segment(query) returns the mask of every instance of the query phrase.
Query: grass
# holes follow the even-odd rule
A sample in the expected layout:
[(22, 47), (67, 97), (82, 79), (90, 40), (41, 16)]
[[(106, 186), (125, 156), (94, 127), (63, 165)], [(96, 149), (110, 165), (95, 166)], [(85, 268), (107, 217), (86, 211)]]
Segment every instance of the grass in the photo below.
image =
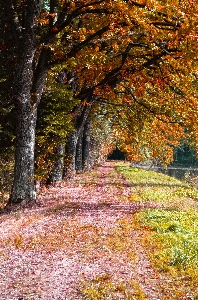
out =
[(118, 169), (125, 177), (128, 181), (130, 185), (134, 187), (135, 191), (130, 198), (130, 202), (136, 201), (143, 202), (153, 202), (158, 204), (162, 208), (149, 208), (139, 211), (134, 215), (134, 219), (128, 225), (141, 231), (141, 237), (140, 241), (152, 263), (152, 267), (164, 277), (164, 282), (165, 290), (163, 299), (198, 299), (198, 209), (198, 193), (197, 189), (190, 187), (185, 183), (170, 177), (150, 171), (119, 166)]
[(149, 226), (150, 230), (150, 242), (151, 244), (155, 243), (160, 244), (160, 250), (155, 251), (152, 255), (152, 259), (157, 267), (161, 270), (168, 270), (174, 268), (178, 270), (184, 271), (191, 268), (195, 273), (195, 267), (198, 266), (198, 213), (193, 211), (176, 211), (156, 210), (151, 209), (140, 212), (138, 216), (139, 222), (145, 226)]
[(174, 207), (176, 208), (185, 207), (188, 209), (190, 207), (194, 208), (196, 205), (192, 200), (198, 201), (198, 190), (192, 187), (186, 183), (172, 177), (159, 173), (136, 168), (132, 168), (123, 166), (118, 166), (117, 168), (119, 172), (123, 173), (129, 184), (132, 188), (132, 193), (129, 199), (130, 202), (148, 202), (150, 201), (162, 204), (167, 207)]
[(82, 282), (83, 287), (81, 292), (83, 296), (83, 299), (92, 300), (106, 299), (117, 300), (132, 300), (130, 299), (137, 300), (145, 300), (147, 299), (145, 295), (142, 291), (138, 283), (134, 280), (130, 280), (130, 282), (128, 283), (122, 281), (118, 283), (112, 282), (111, 278), (112, 277), (107, 274), (102, 274), (104, 275), (99, 275), (94, 278), (93, 280)]

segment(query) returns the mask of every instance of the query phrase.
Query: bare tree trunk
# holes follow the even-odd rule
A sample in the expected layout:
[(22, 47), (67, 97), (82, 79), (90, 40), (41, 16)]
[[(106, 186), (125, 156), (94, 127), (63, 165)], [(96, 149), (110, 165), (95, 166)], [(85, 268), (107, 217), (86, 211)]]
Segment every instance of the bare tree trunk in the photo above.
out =
[(76, 151), (76, 147), (78, 139), (77, 130), (75, 130), (71, 133), (70, 133), (67, 139), (67, 141), (65, 149), (66, 156), (65, 160), (65, 164), (64, 177), (71, 177), (74, 173), (75, 175), (75, 167)]
[[(27, 1), (27, 3), (22, 5), (24, 14), (23, 19), (23, 26), (21, 26), (20, 19), (17, 15), (17, 10), (13, 3), (14, 2), (10, 0), (4, 1), (5, 12), (7, 12), (9, 21), (11, 25), (12, 35), (15, 46), (15, 52), (16, 60), (12, 85), (13, 101), (15, 107), (16, 117), (16, 129), (15, 152), (15, 157), (14, 180), (10, 197), (9, 203), (17, 203), (23, 200), (29, 200), (36, 197), (36, 193), (34, 189), (34, 159), (35, 133), (37, 114), (37, 109), (42, 93), (47, 73), (48, 68), (49, 51), (44, 48), (39, 57), (35, 55), (37, 48), (37, 31), (38, 25), (35, 19), (39, 17), (43, 2), (43, 0), (37, 0)], [(35, 64), (37, 68), (33, 68)]]
[(91, 139), (90, 146), (90, 152), (89, 157), (90, 157), (89, 161), (90, 163), (90, 167), (94, 167), (92, 166), (97, 165), (100, 163), (100, 156), (99, 154), (100, 150), (100, 146), (99, 142), (93, 139)]
[(13, 98), (15, 106), (16, 114), (16, 129), (15, 152), (15, 157), (14, 180), (11, 194), (10, 198), (10, 202), (16, 203), (21, 201), (24, 199), (28, 199), (35, 198), (34, 185), (34, 157), (35, 135), (36, 120), (37, 114), (37, 110), (36, 106), (32, 102), (31, 94), (32, 68), (32, 63), (35, 52), (34, 45), (27, 41), (28, 42), (24, 42), (24, 50), (20, 55), (16, 67), (14, 76), (13, 87)]
[(83, 170), (88, 171), (90, 167), (90, 136), (91, 124), (91, 120), (87, 121), (84, 127), (83, 137), (83, 141), (82, 145), (83, 149), (82, 151), (83, 157), (82, 155), (83, 161)]
[(32, 113), (29, 103), (25, 103), (18, 106), (17, 113), (16, 136), (15, 153), (15, 157), (14, 180), (10, 198), (10, 202), (16, 203), (20, 202), (24, 199), (36, 198), (36, 194), (34, 190), (34, 157), (35, 135), (35, 131), (36, 109)]
[(47, 53), (43, 52), (40, 57), (35, 74), (34, 80), (33, 77), (32, 66), (35, 49), (31, 45), (27, 45), (27, 55), (24, 50), (19, 59), (16, 70), (13, 85), (13, 96), (16, 112), (16, 130), (15, 153), (15, 159), (14, 180), (9, 203), (16, 203), (26, 199), (36, 199), (36, 193), (34, 189), (34, 157), (35, 137), (37, 114), (37, 109), (42, 93), (47, 73), (48, 68), (46, 64), (47, 57)]
[(83, 165), (82, 154), (82, 144), (83, 142), (82, 137), (82, 133), (81, 133), (78, 138), (76, 149), (76, 158), (75, 162), (76, 166), (75, 165), (76, 171), (77, 173), (81, 173), (83, 169), (82, 163)]
[(91, 99), (89, 105), (82, 108), (82, 110), (81, 111), (82, 105), (79, 106), (79, 114), (73, 121), (75, 130), (71, 133), (70, 133), (67, 139), (65, 154), (65, 164), (64, 177), (71, 177), (74, 173), (75, 175), (76, 165), (76, 157), (77, 149), (76, 149), (79, 136), (81, 135), (85, 124), (87, 119), (93, 103), (93, 99)]
[(50, 181), (53, 182), (57, 182), (62, 181), (63, 175), (63, 170), (64, 152), (64, 145), (62, 142), (59, 146), (54, 149), (54, 154), (56, 155), (56, 159), (52, 170), (51, 172)]

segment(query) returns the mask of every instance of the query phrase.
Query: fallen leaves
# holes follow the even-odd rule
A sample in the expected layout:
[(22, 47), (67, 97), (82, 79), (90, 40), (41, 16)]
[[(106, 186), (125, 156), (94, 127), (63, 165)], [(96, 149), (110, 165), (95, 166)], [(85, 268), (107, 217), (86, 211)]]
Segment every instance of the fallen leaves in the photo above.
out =
[[(76, 176), (72, 181), (63, 182), (61, 186), (51, 187), (39, 196), (40, 207), (25, 208), (0, 217), (1, 221), (0, 227), (2, 234), (0, 242), (0, 255), (1, 259), (0, 268), (0, 292), (4, 300), (13, 300), (21, 298), (34, 300), (41, 299), (54, 299), (59, 300), (74, 299), (169, 299), (170, 292), (176, 293), (176, 287), (178, 283), (165, 274), (161, 273), (151, 264), (152, 254), (146, 251), (150, 246), (150, 234), (154, 232), (152, 223), (140, 224), (139, 213), (150, 209), (154, 211), (162, 205), (162, 201), (157, 199), (151, 186), (160, 179), (160, 189), (165, 181), (156, 175), (155, 180), (151, 178), (151, 174), (143, 179), (141, 174), (141, 183), (132, 180), (138, 180), (138, 171), (131, 173), (131, 180), (127, 179), (116, 170), (111, 163), (105, 163), (96, 170)], [(167, 178), (165, 188), (169, 187), (175, 189), (175, 184)], [(159, 242), (152, 250), (161, 250)], [(154, 201), (149, 200), (149, 190)], [(171, 286), (175, 281), (175, 287)], [(157, 193), (157, 186), (154, 187)]]

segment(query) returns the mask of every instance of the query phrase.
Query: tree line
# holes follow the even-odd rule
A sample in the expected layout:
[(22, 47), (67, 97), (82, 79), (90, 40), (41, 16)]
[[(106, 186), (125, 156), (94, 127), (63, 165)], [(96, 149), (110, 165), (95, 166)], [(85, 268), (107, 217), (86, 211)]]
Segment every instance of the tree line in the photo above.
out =
[(149, 157), (157, 158), (166, 163), (171, 161), (174, 149), (184, 137), (193, 145), (197, 145), (198, 108), (197, 103), (197, 41), (198, 37), (196, 16), (198, 11), (198, 5), (191, 1), (146, 1), (116, 0), (112, 1), (96, 0), (63, 1), (59, 0), (7, 0), (0, 3), (0, 52), (1, 60), (0, 73), (1, 109), (0, 140), (1, 156), (5, 156), (14, 149), (14, 177), (9, 203), (18, 203), (24, 199), (28, 201), (36, 197), (35, 186), (35, 179), (40, 180), (44, 178), (51, 182), (55, 182), (71, 176), (75, 171), (80, 172), (89, 168), (103, 156), (107, 155), (117, 144), (128, 158), (135, 161)]

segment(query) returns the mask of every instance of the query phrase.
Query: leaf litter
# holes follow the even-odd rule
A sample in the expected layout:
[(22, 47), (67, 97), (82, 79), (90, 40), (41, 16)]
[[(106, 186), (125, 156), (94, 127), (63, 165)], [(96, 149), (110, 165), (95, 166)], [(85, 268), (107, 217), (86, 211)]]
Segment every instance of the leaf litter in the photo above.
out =
[(171, 299), (163, 296), (164, 286), (164, 277), (153, 269), (149, 259), (140, 241), (143, 233), (139, 229), (128, 225), (137, 211), (147, 208), (158, 208), (159, 204), (155, 202), (129, 202), (133, 189), (120, 173), (116, 171), (112, 163), (107, 162), (98, 167), (95, 171), (77, 175), (73, 179), (42, 191), (38, 198), (39, 205), (31, 208), (26, 208), (0, 216), (1, 220), (0, 227), (1, 232), (0, 245), (0, 292), (2, 300), (51, 299), (59, 300), (72, 299)]

